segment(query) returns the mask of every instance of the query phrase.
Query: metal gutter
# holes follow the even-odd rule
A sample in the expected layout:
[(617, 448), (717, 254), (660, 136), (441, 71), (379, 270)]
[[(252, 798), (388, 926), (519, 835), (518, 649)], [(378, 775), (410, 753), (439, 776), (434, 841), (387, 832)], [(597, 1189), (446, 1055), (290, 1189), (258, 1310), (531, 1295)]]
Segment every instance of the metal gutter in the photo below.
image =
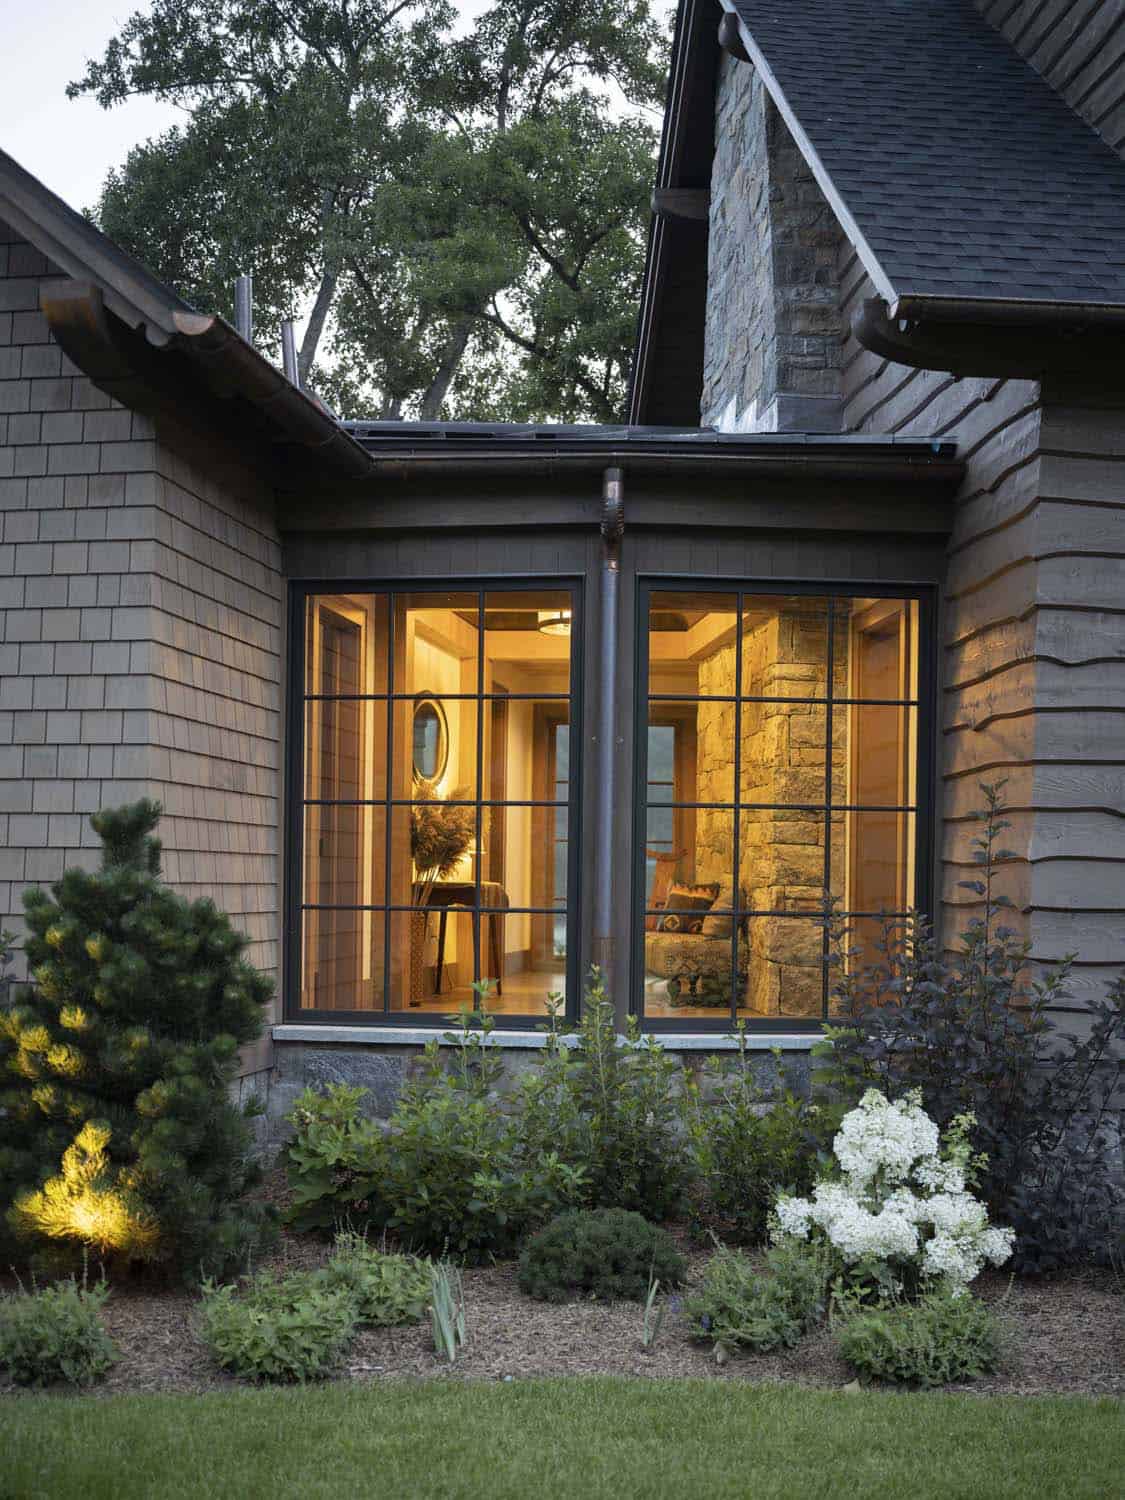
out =
[(886, 306), (889, 320), (1029, 327), (1048, 329), (1083, 327), (1125, 330), (1125, 304), (1019, 299), (996, 299), (938, 296), (911, 293), (898, 296)]

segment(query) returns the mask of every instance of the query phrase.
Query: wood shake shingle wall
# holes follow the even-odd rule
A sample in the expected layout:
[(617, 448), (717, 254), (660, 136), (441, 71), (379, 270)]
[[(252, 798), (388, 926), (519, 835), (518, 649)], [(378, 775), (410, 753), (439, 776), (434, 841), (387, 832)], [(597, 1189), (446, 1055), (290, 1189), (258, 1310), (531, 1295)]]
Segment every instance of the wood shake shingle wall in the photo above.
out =
[[(847, 430), (956, 437), (968, 465), (950, 545), (942, 653), (942, 882), (946, 938), (959, 931), (975, 901), (957, 882), (971, 877), (970, 847), (981, 782), (1004, 780), (1013, 827), (1004, 839), (1019, 859), (1004, 875), (1037, 959), (1049, 964), (1071, 951), (1079, 954), (1071, 988), (1079, 1007), (1125, 966), (1125, 412), (1044, 402), (1036, 382), (963, 378), (896, 365), (864, 349), (849, 334), (843, 360), (844, 425)], [(849, 242), (841, 244), (841, 298), (845, 317), (874, 291)]]
[(145, 418), (114, 403), (65, 359), (38, 310), (40, 280), (59, 273), (35, 250), (0, 224), (0, 923), (19, 930), (22, 889), (97, 858), (89, 812), (146, 794), (162, 800), (166, 877), (185, 896), (212, 896), (250, 936), (253, 961), (273, 971), (278, 963), (278, 841), (283, 627), (281, 562), (271, 494), (259, 478), (216, 446), (169, 441)]

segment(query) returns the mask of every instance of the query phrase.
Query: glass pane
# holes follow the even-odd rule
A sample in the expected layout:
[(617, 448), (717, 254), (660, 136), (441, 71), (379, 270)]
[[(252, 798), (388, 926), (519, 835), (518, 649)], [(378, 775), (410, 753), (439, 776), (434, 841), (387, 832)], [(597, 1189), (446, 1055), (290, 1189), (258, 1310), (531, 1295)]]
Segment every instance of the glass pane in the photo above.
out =
[(314, 698), (307, 701), (305, 711), (305, 759), (306, 773), (305, 796), (315, 798), (379, 800), (386, 795), (385, 773), (387, 736), (387, 702), (379, 699), (328, 699)]
[(827, 633), (828, 601), (825, 597), (748, 595), (743, 599), (742, 622), (742, 690), (746, 695), (789, 698), (826, 697), (828, 664)]
[(413, 1010), (451, 1014), (464, 1005), (473, 1003), (475, 913), (443, 899), (455, 893), (447, 890), (429, 907), (390, 913), (391, 937), (390, 1009), (394, 1011)]
[(474, 806), (437, 801), (391, 808), (391, 877), (389, 905), (436, 905), (455, 900), (474, 905), (477, 866), (481, 856), (477, 835), (477, 814)]
[(840, 598), (833, 602), (837, 622), (835, 691), (837, 696), (873, 699), (915, 699), (918, 695), (918, 601), (865, 598)]
[(834, 752), (833, 801), (852, 805), (887, 806), (913, 805), (916, 799), (917, 709), (893, 705), (850, 704), (833, 708), (833, 740)]
[(470, 698), (454, 699), (421, 695), (413, 700), (395, 700), (393, 704), (395, 727), (395, 797), (423, 800), (475, 800), (477, 796), (478, 700)]
[(728, 896), (733, 882), (734, 812), (688, 808), (650, 807), (646, 813), (646, 908), (654, 912), (675, 909), (687, 917), (703, 915), (722, 896)]
[(792, 700), (741, 704), (740, 800), (746, 803), (779, 804), (824, 803), (827, 768), (827, 708), (823, 705)]
[(546, 997), (552, 993), (565, 994), (568, 944), (568, 924), (565, 909), (550, 913), (514, 911), (481, 912), (481, 972), (493, 985), (489, 1002), (490, 1009), (500, 1013), (546, 1014)]
[(847, 911), (875, 913), (907, 910), (913, 902), (915, 860), (916, 818), (914, 814), (890, 811), (836, 811), (832, 815), (831, 889)]
[(383, 979), (385, 914), (379, 911), (315, 910), (302, 913), (302, 979), (299, 1002), (302, 1011), (383, 1010)]
[(435, 696), (478, 692), (479, 624), (479, 596), (475, 591), (451, 592), (438, 591), (395, 595), (394, 693), (415, 696), (420, 694)]
[(712, 696), (736, 693), (735, 640), (737, 621), (737, 601), (735, 595), (714, 593), (658, 591), (651, 595), (648, 631), (650, 693)]
[(822, 809), (741, 809), (739, 817), (740, 862), (739, 867), (740, 898), (743, 909), (770, 912), (821, 911), (823, 903), (825, 818)]
[(486, 805), (481, 809), (482, 905), (533, 907), (566, 906), (569, 845), (569, 820), (567, 807), (522, 806), (490, 807)]
[(738, 1017), (749, 1019), (787, 1018), (816, 1020), (822, 1016), (823, 992), (823, 929), (819, 922), (782, 916), (746, 917), (740, 927), (738, 974)]
[(384, 806), (314, 805), (305, 809), (303, 903), (331, 906), (384, 904), (385, 892), (384, 884), (386, 811)]
[(505, 592), (490, 591), (485, 597), (485, 655), (484, 692), (562, 694), (569, 693), (571, 645), (574, 622), (574, 601), (570, 590), (537, 589)]
[(647, 796), (649, 803), (694, 802), (732, 803), (736, 704), (732, 701), (711, 701), (673, 702), (657, 700), (649, 703), (647, 774)]
[(306, 604), (305, 691), (310, 694), (382, 694), (387, 692), (388, 634), (387, 626), (388, 610), (386, 595), (324, 594), (308, 597)]

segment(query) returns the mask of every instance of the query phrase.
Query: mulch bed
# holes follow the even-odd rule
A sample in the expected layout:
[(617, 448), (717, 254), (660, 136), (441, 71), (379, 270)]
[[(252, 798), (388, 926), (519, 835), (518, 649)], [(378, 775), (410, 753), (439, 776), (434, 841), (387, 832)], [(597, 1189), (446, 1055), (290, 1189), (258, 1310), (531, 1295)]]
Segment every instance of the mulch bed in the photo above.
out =
[[(787, 1382), (809, 1387), (840, 1387), (854, 1377), (834, 1351), (832, 1334), (826, 1329), (810, 1334), (793, 1350), (769, 1356), (736, 1356), (720, 1367), (709, 1346), (691, 1339), (683, 1313), (670, 1308), (653, 1352), (641, 1348), (642, 1309), (633, 1303), (552, 1305), (533, 1301), (518, 1291), (514, 1263), (465, 1270), (467, 1345), (453, 1368), (434, 1355), (428, 1323), (401, 1328), (360, 1331), (341, 1375), (356, 1380), (427, 1378), (502, 1380), (538, 1376), (605, 1374), (661, 1378), (697, 1377), (753, 1383)], [(985, 1273), (974, 1289), (1001, 1310), (1008, 1331), (1006, 1365), (996, 1376), (957, 1389), (981, 1394), (1125, 1396), (1125, 1297), (1120, 1279), (1111, 1272), (1091, 1269), (1037, 1281), (1014, 1281), (999, 1273)], [(104, 1318), (123, 1355), (93, 1395), (164, 1391), (199, 1392), (236, 1388), (240, 1384), (214, 1369), (195, 1333), (198, 1296), (170, 1290), (121, 1285), (108, 1302)], [(287, 1235), (267, 1264), (279, 1271), (314, 1268), (326, 1259), (331, 1247), (316, 1237)], [(690, 1246), (678, 1234), (690, 1264), (689, 1283), (700, 1275), (710, 1252)], [(269, 1196), (281, 1197), (276, 1178), (269, 1184)], [(0, 1395), (14, 1390), (0, 1379)]]

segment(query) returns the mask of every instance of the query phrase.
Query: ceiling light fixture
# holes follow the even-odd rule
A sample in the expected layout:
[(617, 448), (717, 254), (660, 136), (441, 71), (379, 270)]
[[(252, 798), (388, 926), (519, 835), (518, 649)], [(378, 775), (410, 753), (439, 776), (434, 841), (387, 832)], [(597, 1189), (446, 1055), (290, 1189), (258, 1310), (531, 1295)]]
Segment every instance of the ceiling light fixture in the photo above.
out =
[(538, 610), (538, 632), (553, 636), (569, 636), (571, 631), (572, 611), (568, 609)]

